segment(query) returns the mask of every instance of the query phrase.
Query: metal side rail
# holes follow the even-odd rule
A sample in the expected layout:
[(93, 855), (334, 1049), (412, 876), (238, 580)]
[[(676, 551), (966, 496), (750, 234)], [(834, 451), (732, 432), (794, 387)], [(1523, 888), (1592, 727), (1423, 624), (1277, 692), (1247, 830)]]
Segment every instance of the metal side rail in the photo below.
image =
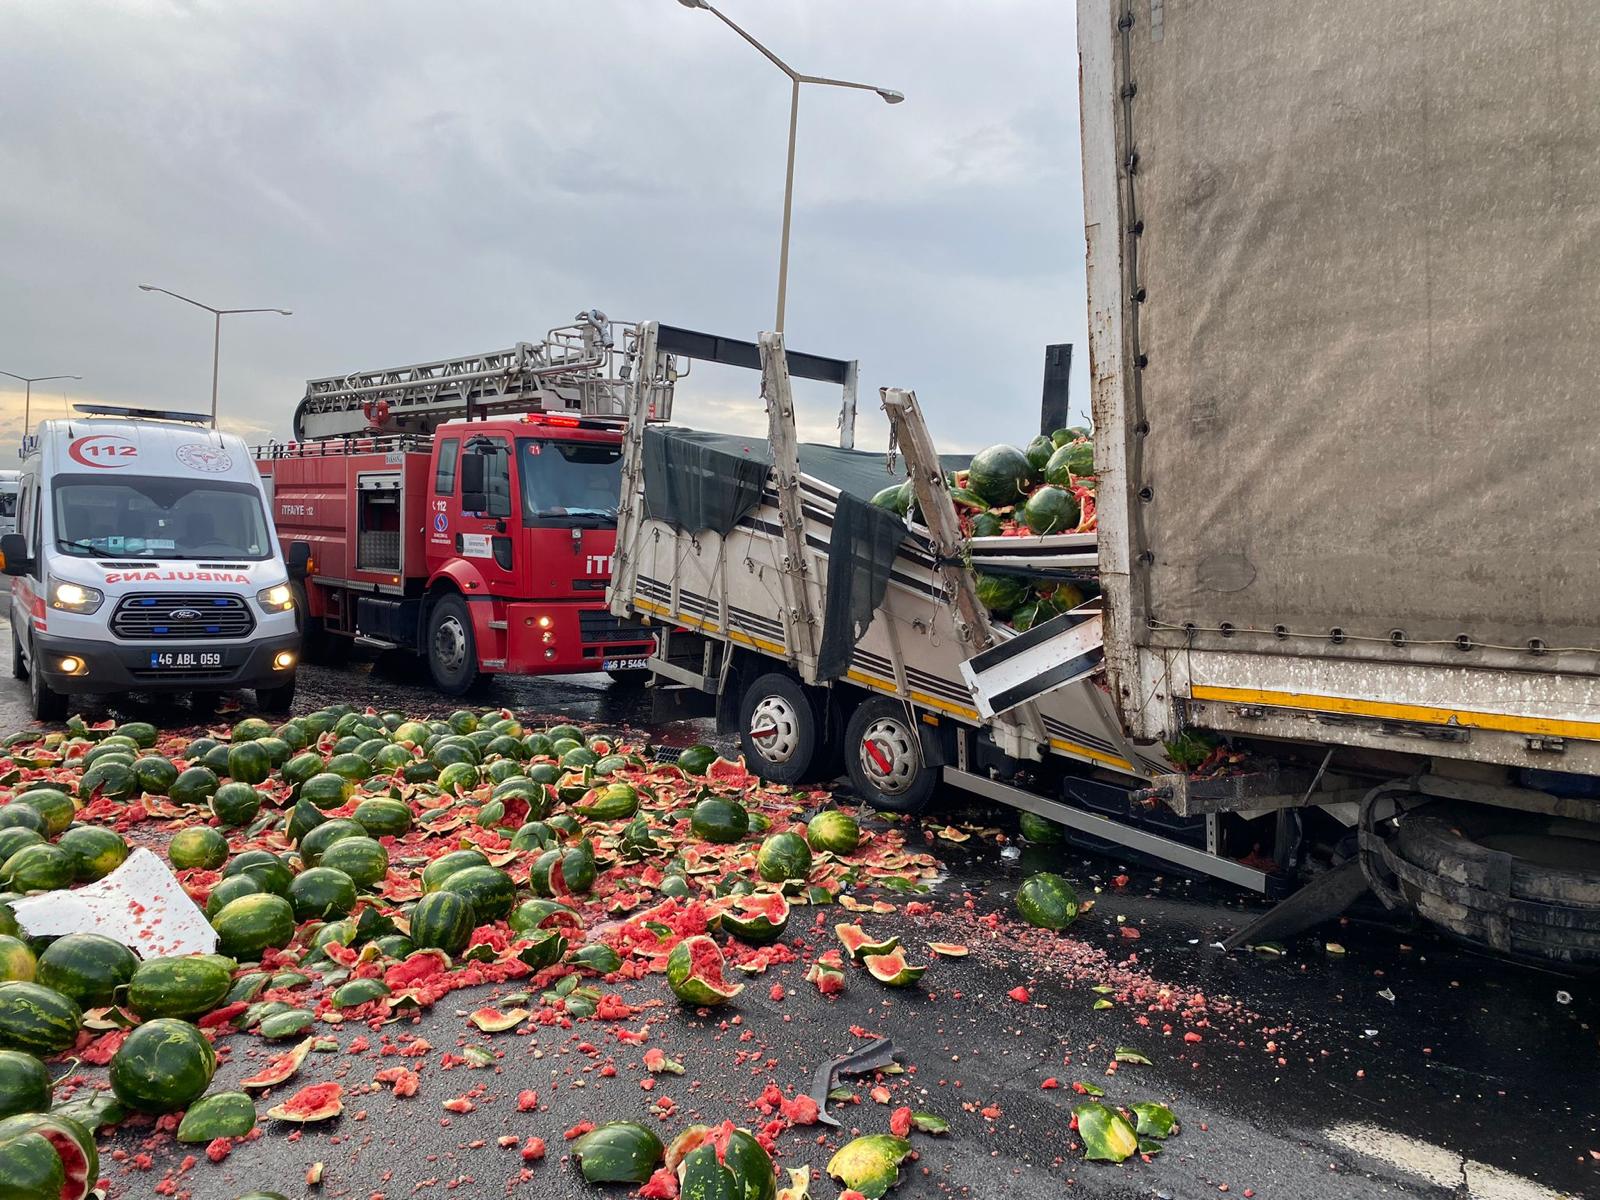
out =
[(1208, 875), (1257, 892), (1269, 891), (1269, 877), (1265, 872), (1152, 833), (1120, 824), (1114, 821), (979, 775), (952, 767), (944, 767), (943, 780), (950, 785), (1019, 809), (1025, 810), (1078, 831), (1169, 863), (1188, 872)]

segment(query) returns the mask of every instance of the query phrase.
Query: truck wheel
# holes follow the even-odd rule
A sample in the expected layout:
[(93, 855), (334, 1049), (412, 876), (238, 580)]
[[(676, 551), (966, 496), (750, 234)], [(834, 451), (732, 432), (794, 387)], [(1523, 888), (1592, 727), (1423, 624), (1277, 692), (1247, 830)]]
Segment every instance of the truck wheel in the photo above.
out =
[(68, 699), (66, 695), (53, 691), (45, 682), (43, 673), (35, 664), (29, 675), (31, 711), (34, 718), (40, 721), (59, 721), (65, 718), (68, 704)]
[(264, 712), (275, 714), (285, 714), (289, 712), (293, 703), (296, 687), (296, 679), (291, 676), (287, 683), (276, 687), (259, 687), (255, 689), (258, 708)]
[(12, 631), (13, 635), (12, 674), (14, 679), (25, 680), (29, 677), (28, 669), (23, 655), (19, 633), (13, 625)]
[(457, 594), (447, 594), (436, 603), (429, 615), (427, 642), (428, 663), (436, 685), (445, 695), (460, 696), (470, 690), (479, 678), (478, 662), (471, 619), (466, 602)]
[(858, 706), (847, 725), (845, 739), (847, 772), (855, 789), (868, 804), (881, 811), (910, 814), (918, 812), (926, 805), (937, 783), (938, 768), (928, 763), (916, 722), (902, 702), (875, 695)]
[(773, 784), (790, 785), (800, 782), (811, 768), (817, 745), (818, 730), (813, 707), (802, 685), (789, 675), (769, 672), (754, 679), (745, 692), (741, 702), (739, 724), (741, 747), (747, 764), (754, 773)]

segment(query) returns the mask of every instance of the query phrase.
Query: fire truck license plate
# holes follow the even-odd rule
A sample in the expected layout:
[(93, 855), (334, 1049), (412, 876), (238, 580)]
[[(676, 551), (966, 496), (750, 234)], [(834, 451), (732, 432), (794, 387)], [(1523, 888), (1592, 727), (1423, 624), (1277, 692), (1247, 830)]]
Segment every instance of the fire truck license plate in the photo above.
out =
[(635, 657), (603, 660), (603, 669), (607, 671), (620, 670), (641, 670), (646, 668), (648, 663), (648, 657)]
[(149, 651), (149, 665), (151, 669), (176, 670), (188, 670), (222, 667), (222, 652), (178, 651)]

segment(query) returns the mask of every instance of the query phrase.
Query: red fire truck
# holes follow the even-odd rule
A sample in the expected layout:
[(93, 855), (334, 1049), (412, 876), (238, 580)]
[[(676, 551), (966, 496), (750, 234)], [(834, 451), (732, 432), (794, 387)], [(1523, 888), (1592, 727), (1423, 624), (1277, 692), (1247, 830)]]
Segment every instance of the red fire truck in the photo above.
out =
[[(310, 381), (294, 417), (294, 441), (257, 448), (257, 465), (270, 493), (286, 561), (308, 563), (293, 579), (306, 657), (330, 659), (355, 643), (422, 654), (440, 691), (459, 696), (487, 673), (544, 674), (600, 671), (643, 682), (655, 642), (648, 627), (614, 617), (606, 608), (621, 482), (624, 417), (630, 404), (644, 404), (651, 420), (670, 419), (675, 384), (691, 358), (756, 369), (760, 360), (756, 345), (665, 325), (613, 323), (593, 309), (536, 342), (522, 342), (506, 350)], [(793, 373), (843, 387), (842, 435), (854, 435), (856, 363), (790, 352)]]

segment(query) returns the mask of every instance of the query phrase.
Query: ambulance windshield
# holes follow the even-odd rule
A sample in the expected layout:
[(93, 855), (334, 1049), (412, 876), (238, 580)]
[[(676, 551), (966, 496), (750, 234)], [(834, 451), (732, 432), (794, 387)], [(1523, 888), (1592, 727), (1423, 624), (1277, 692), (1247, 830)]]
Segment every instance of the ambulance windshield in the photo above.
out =
[(53, 499), (57, 545), (62, 553), (84, 557), (168, 559), (230, 559), (261, 560), (271, 556), (272, 547), (258, 491), (246, 484), (129, 476), (110, 479), (64, 475), (54, 480)]

